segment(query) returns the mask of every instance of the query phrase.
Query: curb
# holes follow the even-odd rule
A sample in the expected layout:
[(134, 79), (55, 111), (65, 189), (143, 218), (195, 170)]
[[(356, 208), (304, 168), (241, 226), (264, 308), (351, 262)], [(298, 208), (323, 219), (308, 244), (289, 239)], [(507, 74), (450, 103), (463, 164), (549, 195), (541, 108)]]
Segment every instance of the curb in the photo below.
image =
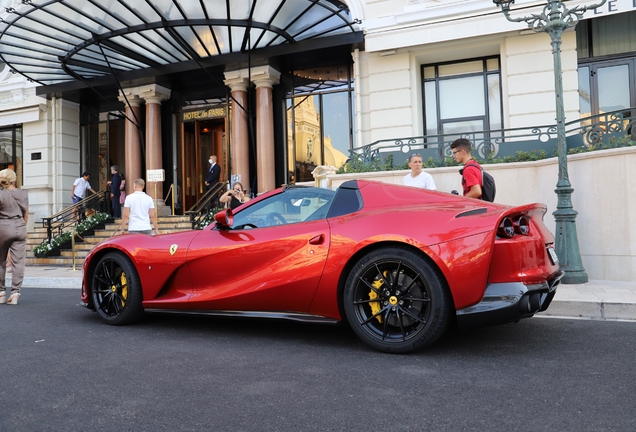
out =
[[(39, 277), (24, 277), (22, 285), (23, 288), (48, 288), (81, 289), (82, 281), (81, 277), (73, 277), (63, 278), (57, 277), (53, 278)], [(5, 286), (11, 288), (12, 278), (8, 276), (5, 280)]]
[(542, 316), (551, 316), (585, 318), (604, 320), (625, 320), (636, 321), (636, 303), (607, 302), (603, 301), (584, 301), (558, 300), (554, 299), (546, 311), (541, 313)]

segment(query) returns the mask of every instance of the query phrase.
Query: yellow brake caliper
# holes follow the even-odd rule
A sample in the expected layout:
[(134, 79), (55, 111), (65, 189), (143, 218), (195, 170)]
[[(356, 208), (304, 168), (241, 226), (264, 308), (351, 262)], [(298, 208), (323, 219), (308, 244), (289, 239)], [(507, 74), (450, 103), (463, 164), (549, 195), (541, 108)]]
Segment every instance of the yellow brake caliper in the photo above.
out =
[(127, 279), (125, 273), (122, 272), (121, 277), (120, 275), (120, 280), (122, 288), (122, 292), (121, 295), (122, 299), (121, 304), (122, 302), (122, 307), (126, 305), (125, 304), (127, 299)]
[[(381, 301), (375, 302), (370, 302), (371, 311), (373, 315), (377, 314), (381, 309)], [(379, 291), (384, 281), (380, 279), (373, 282), (372, 284), (374, 288)], [(372, 289), (369, 293), (369, 297), (371, 300), (376, 299), (380, 296), (374, 291)], [(375, 318), (382, 324), (382, 317), (383, 316), (379, 315)]]

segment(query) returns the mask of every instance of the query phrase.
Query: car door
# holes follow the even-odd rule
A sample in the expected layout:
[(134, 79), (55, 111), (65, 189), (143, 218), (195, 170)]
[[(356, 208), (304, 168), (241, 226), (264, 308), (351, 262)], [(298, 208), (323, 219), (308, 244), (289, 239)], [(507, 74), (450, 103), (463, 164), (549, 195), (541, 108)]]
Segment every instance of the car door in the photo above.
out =
[(306, 312), (309, 308), (322, 274), (329, 249), (330, 237), (326, 214), (329, 199), (315, 197), (308, 190), (301, 193), (284, 193), (242, 210), (235, 217), (233, 229), (210, 229), (205, 231), (194, 240), (189, 249), (187, 260), (193, 283), (193, 291), (189, 304), (192, 309), (205, 310), (282, 311)]

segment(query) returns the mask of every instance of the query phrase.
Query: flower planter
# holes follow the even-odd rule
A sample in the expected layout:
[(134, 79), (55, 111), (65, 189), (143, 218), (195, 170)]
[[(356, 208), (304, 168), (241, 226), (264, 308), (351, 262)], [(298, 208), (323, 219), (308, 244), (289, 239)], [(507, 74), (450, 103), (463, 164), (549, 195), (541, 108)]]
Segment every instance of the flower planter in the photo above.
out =
[(60, 256), (61, 252), (60, 253), (60, 249), (54, 248), (56, 249), (49, 250), (45, 252), (39, 253), (34, 253), (35, 258), (45, 258), (55, 256)]
[[(97, 216), (92, 216), (93, 219), (81, 223), (76, 226), (82, 229), (86, 227), (83, 232), (80, 233), (76, 232), (74, 243), (83, 243), (85, 237), (94, 236), (96, 230), (104, 230), (106, 225), (111, 219), (107, 217), (109, 215), (101, 214), (97, 214)], [(72, 235), (70, 231), (67, 231), (55, 237), (50, 242), (57, 245), (52, 250), (40, 253), (34, 253), (35, 256), (40, 258), (52, 256), (60, 256), (60, 250), (72, 250), (72, 242), (70, 239), (59, 244), (55, 244), (63, 238), (68, 238)], [(46, 244), (45, 240), (42, 244)]]
[(67, 241), (62, 243), (55, 247), (57, 248), (54, 248), (58, 250), (70, 249), (72, 248), (72, 244), (70, 240)]
[(95, 234), (95, 227), (94, 227), (86, 230), (81, 233), (79, 233), (76, 235), (76, 239), (75, 240), (77, 244), (77, 242), (81, 242), (85, 241), (81, 238), (89, 236), (94, 236)]

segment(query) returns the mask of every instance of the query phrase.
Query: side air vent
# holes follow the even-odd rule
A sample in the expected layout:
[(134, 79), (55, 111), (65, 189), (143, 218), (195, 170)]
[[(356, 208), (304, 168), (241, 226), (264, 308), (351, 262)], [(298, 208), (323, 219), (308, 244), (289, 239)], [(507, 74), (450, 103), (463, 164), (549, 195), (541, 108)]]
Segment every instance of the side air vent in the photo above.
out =
[(471, 210), (464, 212), (460, 213), (454, 217), (456, 217), (456, 218), (472, 216), (485, 213), (488, 210), (485, 208), (480, 208), (478, 209)]

